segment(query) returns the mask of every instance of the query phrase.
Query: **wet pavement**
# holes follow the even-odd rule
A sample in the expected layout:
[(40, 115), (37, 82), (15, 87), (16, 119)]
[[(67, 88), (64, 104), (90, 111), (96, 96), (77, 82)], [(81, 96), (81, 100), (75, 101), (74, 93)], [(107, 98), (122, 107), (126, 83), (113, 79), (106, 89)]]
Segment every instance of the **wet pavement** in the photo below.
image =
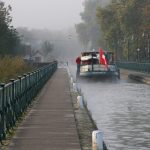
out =
[[(77, 81), (79, 87), (81, 88), (88, 105), (88, 107), (92, 114), (93, 119), (96, 121), (98, 128), (104, 131), (104, 136), (108, 149), (113, 150), (150, 150), (150, 118), (149, 120), (150, 112), (150, 86), (145, 84), (134, 81), (128, 78), (128, 73), (123, 72), (125, 74), (121, 74), (121, 78), (119, 81), (118, 79), (101, 77), (95, 78), (83, 78)], [(76, 66), (70, 65), (69, 67), (75, 79), (75, 74)]]

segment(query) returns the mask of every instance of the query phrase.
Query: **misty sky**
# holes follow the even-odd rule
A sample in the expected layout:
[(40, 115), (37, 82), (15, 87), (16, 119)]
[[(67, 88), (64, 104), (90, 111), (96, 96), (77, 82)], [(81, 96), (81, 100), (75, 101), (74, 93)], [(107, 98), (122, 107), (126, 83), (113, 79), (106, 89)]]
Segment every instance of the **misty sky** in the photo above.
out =
[(6, 2), (6, 4), (11, 4), (13, 10), (11, 13), (13, 20), (12, 24), (16, 27), (24, 26), (25, 27), (42, 29), (46, 28), (52, 30), (60, 30), (64, 28), (68, 28), (72, 26), (74, 26), (74, 24), (80, 22), (80, 13), (83, 9), (83, 5), (82, 4), (84, 0), (2, 0)]

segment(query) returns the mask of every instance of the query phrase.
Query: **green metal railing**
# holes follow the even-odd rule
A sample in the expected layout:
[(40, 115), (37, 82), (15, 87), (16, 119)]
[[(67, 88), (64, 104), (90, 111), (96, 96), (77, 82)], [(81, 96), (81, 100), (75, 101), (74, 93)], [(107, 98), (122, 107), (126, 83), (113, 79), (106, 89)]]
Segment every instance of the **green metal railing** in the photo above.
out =
[(123, 68), (127, 69), (141, 72), (150, 73), (150, 63), (143, 63), (129, 62), (116, 62), (116, 63), (119, 68)]
[(49, 78), (50, 78), (57, 68), (57, 62), (52, 62), (52, 63), (37, 70), (23, 75), (24, 76), (19, 76), (17, 80), (12, 79), (11, 78), (10, 83), (6, 84), (2, 83), (0, 85), (0, 142), (6, 138), (6, 134), (15, 126), (17, 120), (19, 120), (19, 119), (26, 110), (27, 108), (31, 103), (33, 99), (38, 93), (39, 91), (43, 86)]

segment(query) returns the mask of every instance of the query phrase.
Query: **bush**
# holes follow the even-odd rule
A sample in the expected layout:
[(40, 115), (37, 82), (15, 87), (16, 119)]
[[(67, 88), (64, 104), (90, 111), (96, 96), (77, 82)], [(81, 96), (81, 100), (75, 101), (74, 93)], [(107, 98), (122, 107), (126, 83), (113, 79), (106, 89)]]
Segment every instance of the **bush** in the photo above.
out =
[(17, 76), (21, 75), (28, 72), (32, 70), (32, 67), (26, 64), (24, 60), (20, 57), (16, 57), (6, 56), (2, 58), (0, 58), (0, 82), (9, 82), (9, 80), (13, 78), (17, 78)]

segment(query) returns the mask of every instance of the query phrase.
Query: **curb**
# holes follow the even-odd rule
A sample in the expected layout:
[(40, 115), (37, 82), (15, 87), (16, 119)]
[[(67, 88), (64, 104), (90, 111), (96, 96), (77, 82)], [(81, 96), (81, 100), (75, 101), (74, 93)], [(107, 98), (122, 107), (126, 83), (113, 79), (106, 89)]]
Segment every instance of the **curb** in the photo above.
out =
[(140, 82), (150, 85), (150, 78), (142, 76), (143, 75), (133, 74), (129, 74), (128, 76), (129, 78), (134, 80)]

